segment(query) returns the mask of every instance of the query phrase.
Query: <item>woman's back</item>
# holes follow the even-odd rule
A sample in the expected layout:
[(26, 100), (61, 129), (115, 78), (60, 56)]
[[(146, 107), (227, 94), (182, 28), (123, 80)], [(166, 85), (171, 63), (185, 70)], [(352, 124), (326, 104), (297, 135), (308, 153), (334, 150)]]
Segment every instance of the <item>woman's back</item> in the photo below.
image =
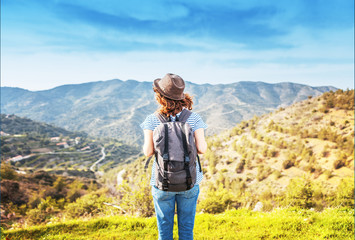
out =
[[(173, 232), (175, 205), (177, 206), (179, 237), (181, 239), (193, 239), (193, 230), (197, 200), (199, 193), (199, 185), (202, 180), (203, 176), (200, 165), (196, 161), (189, 162), (191, 152), (186, 151), (187, 142), (183, 143), (184, 156), (182, 160), (169, 159), (166, 149), (174, 151), (182, 148), (180, 144), (175, 144), (163, 150), (158, 148), (160, 144), (153, 140), (153, 131), (158, 128), (161, 131), (154, 134), (159, 134), (164, 132), (164, 136), (158, 136), (157, 140), (162, 140), (159, 138), (167, 137), (169, 132), (172, 133), (168, 126), (171, 125), (170, 127), (181, 124), (169, 123), (165, 123), (164, 118), (168, 119), (173, 122), (181, 116), (183, 109), (192, 110), (192, 98), (188, 94), (184, 93), (185, 84), (183, 79), (177, 75), (173, 74), (167, 74), (161, 79), (156, 79), (153, 85), (153, 89), (156, 94), (156, 99), (160, 106), (157, 112), (161, 115), (154, 113), (147, 116), (144, 122), (140, 125), (144, 132), (144, 143), (143, 150), (145, 155), (148, 156), (155, 154), (156, 159), (153, 163), (151, 180), (152, 192), (156, 214), (159, 233), (159, 239), (173, 239)], [(206, 152), (207, 146), (204, 136), (204, 129), (208, 127), (197, 113), (191, 112), (191, 114), (184, 123), (192, 133), (191, 134), (192, 140), (188, 141), (195, 146), (194, 154)], [(186, 179), (186, 183), (183, 188), (176, 191), (170, 191), (167, 185), (174, 184), (169, 179), (168, 174), (173, 174), (167, 170), (170, 161), (183, 161), (185, 168), (179, 171), (182, 173), (186, 171), (186, 176), (180, 179)], [(195, 164), (196, 169), (188, 167), (187, 162)], [(189, 188), (189, 182), (194, 178), (194, 182)], [(184, 131), (182, 127), (180, 135), (184, 137)], [(196, 174), (196, 178), (191, 177), (191, 173)], [(164, 185), (159, 185), (160, 181), (164, 181)], [(169, 145), (169, 142), (165, 142), (164, 146)], [(160, 127), (162, 123), (165, 127)], [(182, 141), (185, 138), (181, 137)]]

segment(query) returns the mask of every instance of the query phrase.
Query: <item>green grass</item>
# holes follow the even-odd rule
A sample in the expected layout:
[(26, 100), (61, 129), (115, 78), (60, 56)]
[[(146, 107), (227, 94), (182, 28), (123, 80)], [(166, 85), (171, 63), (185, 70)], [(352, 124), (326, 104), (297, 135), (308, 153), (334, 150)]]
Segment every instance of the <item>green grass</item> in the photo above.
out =
[[(245, 209), (231, 210), (219, 215), (207, 214), (197, 214), (195, 224), (194, 233), (195, 239), (288, 239), (354, 239), (354, 209), (326, 209), (322, 212), (317, 212), (309, 210), (302, 210), (291, 208), (287, 209), (277, 209), (271, 212), (255, 212)], [(146, 240), (151, 239), (157, 239), (157, 230), (155, 218), (145, 218), (118, 216), (110, 216), (106, 217), (93, 219), (87, 221), (81, 220), (73, 220), (62, 223), (50, 224), (43, 226), (35, 226), (24, 229), (16, 230), (8, 230), (3, 232), (2, 239), (8, 238), (12, 240), (19, 239), (142, 239)], [(178, 239), (177, 228), (175, 224), (174, 233), (174, 239)]]

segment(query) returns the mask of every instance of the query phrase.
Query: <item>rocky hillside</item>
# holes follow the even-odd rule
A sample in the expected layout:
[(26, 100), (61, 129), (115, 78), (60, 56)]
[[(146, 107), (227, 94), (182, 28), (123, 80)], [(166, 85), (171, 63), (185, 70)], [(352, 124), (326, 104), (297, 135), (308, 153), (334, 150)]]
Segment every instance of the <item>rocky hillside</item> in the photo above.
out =
[(248, 121), (244, 121), (232, 129), (208, 139), (209, 150), (203, 157), (203, 164), (207, 172), (206, 177), (211, 184), (220, 183), (229, 188), (240, 186), (240, 183), (254, 192), (262, 192), (266, 189), (270, 189), (275, 194), (283, 191), (289, 183), (292, 178), (306, 176), (315, 181), (319, 182), (326, 189), (334, 189), (345, 176), (354, 177), (354, 90), (346, 91), (339, 90), (335, 92), (328, 92), (319, 97), (309, 98), (285, 108), (280, 108), (275, 112), (254, 118)]
[[(14, 114), (47, 123), (51, 123), (72, 131), (84, 131), (92, 136), (111, 137), (119, 139), (129, 143), (142, 143), (142, 132), (139, 126), (146, 116), (157, 108), (152, 89), (152, 82), (112, 80), (73, 85), (65, 85), (43, 91), (30, 91), (18, 88), (1, 87), (1, 109), (3, 113)], [(249, 119), (256, 115), (260, 115), (305, 99), (309, 96), (316, 96), (330, 90), (336, 90), (332, 87), (313, 87), (292, 83), (269, 84), (261, 82), (239, 82), (231, 84), (222, 84), (214, 85), (206, 84), (200, 85), (187, 82), (186, 91), (194, 96), (194, 110), (202, 115), (209, 127), (207, 134), (214, 134), (230, 128), (243, 120)]]
[[(208, 209), (208, 205), (223, 201), (229, 197), (234, 200), (226, 201), (224, 207), (233, 206), (248, 206), (264, 199), (273, 200), (272, 204), (276, 206), (276, 202), (282, 200), (284, 205), (290, 204), (285, 200), (294, 201), (304, 201), (299, 204), (304, 207), (309, 199), (310, 203), (308, 206), (331, 206), (337, 198), (342, 199), (335, 204), (352, 204), (341, 202), (346, 198), (349, 202), (353, 197), (353, 180), (341, 183), (345, 179), (354, 179), (354, 90), (346, 91), (339, 90), (335, 92), (329, 92), (317, 97), (311, 97), (285, 108), (281, 107), (276, 111), (242, 122), (229, 130), (208, 138), (208, 150), (202, 157), (201, 161), (204, 172), (204, 179), (201, 185), (201, 208)], [(142, 175), (149, 179), (150, 171), (144, 173), (143, 167), (144, 159), (142, 158), (131, 164), (119, 168), (106, 175), (111, 177), (111, 181), (118, 181), (122, 177), (133, 186), (137, 183), (136, 177)], [(348, 190), (337, 190), (340, 185)], [(120, 173), (119, 178), (115, 178), (116, 172)], [(347, 196), (338, 197), (339, 193)], [(204, 203), (210, 199), (215, 199)], [(306, 192), (310, 193), (309, 197)]]

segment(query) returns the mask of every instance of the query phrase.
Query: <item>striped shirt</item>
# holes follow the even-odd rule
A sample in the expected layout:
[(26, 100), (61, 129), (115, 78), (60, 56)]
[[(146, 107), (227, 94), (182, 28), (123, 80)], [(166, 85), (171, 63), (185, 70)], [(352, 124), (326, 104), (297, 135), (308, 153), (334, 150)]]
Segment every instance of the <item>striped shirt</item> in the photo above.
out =
[[(207, 126), (203, 121), (199, 114), (192, 112), (192, 113), (189, 117), (186, 122), (190, 125), (194, 133), (197, 129), (198, 129), (202, 128), (206, 130)], [(161, 124), (160, 120), (156, 117), (154, 113), (149, 115), (148, 115), (145, 120), (140, 126), (143, 130), (150, 130), (154, 131), (155, 128)], [(202, 171), (200, 172), (199, 164), (196, 161), (196, 173), (197, 171), (196, 178), (196, 185), (199, 185), (203, 178), (203, 174)], [(150, 185), (155, 185), (155, 173), (154, 171), (156, 163), (157, 162), (153, 161), (152, 173), (150, 183)], [(172, 121), (175, 121), (175, 117), (171, 116)], [(177, 114), (178, 118), (180, 116), (181, 112)]]

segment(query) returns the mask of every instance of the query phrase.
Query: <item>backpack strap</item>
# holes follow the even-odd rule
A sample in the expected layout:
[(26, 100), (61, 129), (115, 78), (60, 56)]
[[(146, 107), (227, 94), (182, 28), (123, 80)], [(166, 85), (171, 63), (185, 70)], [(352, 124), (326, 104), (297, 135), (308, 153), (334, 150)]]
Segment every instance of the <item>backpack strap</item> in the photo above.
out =
[(161, 123), (169, 122), (169, 119), (168, 119), (163, 115), (157, 112), (155, 112), (156, 117), (160, 120)]
[(179, 116), (179, 120), (180, 122), (184, 122), (185, 123), (192, 113), (192, 112), (188, 110), (185, 108), (184, 108)]
[(199, 166), (199, 172), (202, 172), (202, 169), (199, 156), (197, 153), (197, 157)]
[(146, 161), (144, 169), (146, 170), (148, 167), (151, 159), (153, 155), (149, 157)]
[(190, 166), (190, 161), (188, 149), (187, 142), (187, 135), (184, 128), (182, 128), (182, 138), (184, 153), (184, 168), (186, 172), (186, 180), (187, 190), (191, 189), (192, 179), (189, 166)]
[(164, 124), (165, 140), (163, 155), (164, 170), (163, 177), (163, 191), (167, 191), (168, 189), (168, 174), (167, 176), (168, 171), (169, 153), (169, 147), (168, 130), (168, 125), (166, 124)]

